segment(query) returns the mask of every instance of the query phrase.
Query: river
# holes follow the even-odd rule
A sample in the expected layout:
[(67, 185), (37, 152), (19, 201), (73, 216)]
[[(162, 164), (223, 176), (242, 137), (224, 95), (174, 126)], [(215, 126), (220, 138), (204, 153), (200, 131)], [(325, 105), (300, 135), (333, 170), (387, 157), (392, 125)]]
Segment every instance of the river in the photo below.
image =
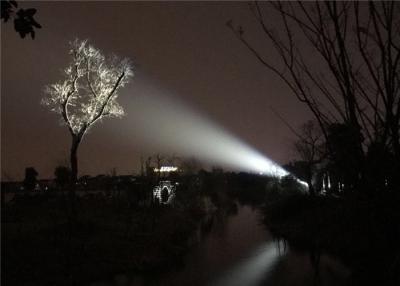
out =
[(113, 281), (93, 283), (92, 286), (106, 286), (164, 285), (168, 286), (181, 285), (198, 286), (202, 285), (221, 286), (233, 286), (280, 285), (285, 286), (332, 285), (345, 285), (350, 273), (339, 261), (327, 255), (319, 255), (318, 259), (308, 252), (303, 252), (292, 249), (284, 242), (274, 240), (261, 221), (259, 211), (252, 207), (239, 205), (236, 214), (216, 216), (210, 229), (206, 234), (199, 234), (199, 241), (187, 255), (184, 259), (184, 265), (178, 269), (161, 274), (157, 273), (153, 275), (144, 277), (123, 274), (116, 276)]

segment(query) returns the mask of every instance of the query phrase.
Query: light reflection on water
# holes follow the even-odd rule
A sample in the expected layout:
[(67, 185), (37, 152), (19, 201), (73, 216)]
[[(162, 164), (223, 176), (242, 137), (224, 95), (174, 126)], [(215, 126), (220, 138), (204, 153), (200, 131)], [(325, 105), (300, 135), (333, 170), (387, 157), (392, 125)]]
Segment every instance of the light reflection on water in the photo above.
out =
[(243, 286), (241, 285), (254, 286), (259, 285), (263, 281), (264, 281), (277, 262), (278, 262), (280, 257), (285, 254), (286, 250), (282, 242), (266, 242), (265, 244), (259, 247), (248, 257), (243, 261), (239, 262), (236, 266), (230, 269), (214, 282), (210, 285), (217, 286)]
[(260, 214), (257, 210), (247, 206), (240, 206), (239, 204), (237, 213), (233, 215), (219, 214), (214, 217), (212, 226), (210, 231), (203, 235), (200, 241), (188, 255), (185, 259), (185, 265), (181, 270), (172, 271), (145, 285), (186, 285), (195, 286), (210, 285), (222, 278), (221, 275), (228, 272), (241, 264), (245, 264), (250, 257), (256, 258), (260, 249), (266, 246), (266, 242), (272, 240), (270, 235), (262, 224)]
[(289, 248), (284, 241), (275, 241), (260, 220), (260, 212), (248, 206), (239, 206), (237, 214), (228, 216), (224, 215), (215, 217), (211, 230), (201, 237), (198, 243), (185, 258), (183, 267), (163, 274), (158, 273), (145, 277), (124, 274), (115, 277), (114, 281), (95, 283), (91, 286), (159, 286), (177, 286), (181, 285), (198, 286), (208, 285), (213, 286), (255, 286), (259, 285), (272, 286), (278, 285), (289, 286), (346, 285), (346, 280), (350, 273), (340, 262), (329, 256), (325, 255), (318, 256), (319, 265), (315, 265), (308, 252), (299, 252)]

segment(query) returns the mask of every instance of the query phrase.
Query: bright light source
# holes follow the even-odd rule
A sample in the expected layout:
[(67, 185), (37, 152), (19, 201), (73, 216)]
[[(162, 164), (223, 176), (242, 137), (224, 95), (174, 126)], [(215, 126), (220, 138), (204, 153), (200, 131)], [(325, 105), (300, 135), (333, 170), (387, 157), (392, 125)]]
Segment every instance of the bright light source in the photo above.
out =
[(308, 183), (305, 182), (301, 180), (296, 178), (296, 181), (302, 185), (307, 188), (309, 187)]
[(178, 170), (178, 168), (177, 167), (169, 166), (162, 166), (160, 169), (156, 168), (154, 168), (154, 172), (174, 172)]
[(119, 124), (112, 130), (131, 137), (132, 146), (138, 146), (141, 150), (145, 149), (150, 153), (159, 152), (197, 158), (208, 166), (217, 166), (225, 169), (250, 172), (278, 177), (290, 174), (280, 166), (211, 120), (208, 116), (204, 116), (177, 100), (164, 91), (158, 90), (153, 82), (139, 81), (136, 85), (137, 91), (130, 97), (131, 103), (125, 103), (128, 116), (122, 119), (125, 124)]

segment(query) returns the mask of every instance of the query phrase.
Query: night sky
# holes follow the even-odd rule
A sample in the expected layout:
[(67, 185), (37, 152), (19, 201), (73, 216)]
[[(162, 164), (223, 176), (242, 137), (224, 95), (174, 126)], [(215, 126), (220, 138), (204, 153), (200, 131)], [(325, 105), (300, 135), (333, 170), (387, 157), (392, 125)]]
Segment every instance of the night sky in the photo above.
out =
[[(114, 167), (120, 175), (139, 171), (141, 155), (169, 151), (155, 148), (143, 139), (143, 134), (134, 128), (135, 97), (150, 94), (180, 101), (227, 130), (278, 163), (286, 163), (293, 155), (290, 143), (294, 136), (271, 110), (270, 106), (277, 110), (294, 126), (298, 126), (311, 116), (304, 106), (296, 100), (285, 85), (274, 75), (262, 66), (235, 37), (225, 24), (230, 18), (244, 26), (249, 39), (274, 59), (274, 54), (268, 44), (261, 36), (245, 2), (198, 3), (166, 2), (162, 3), (126, 2), (116, 3), (94, 2), (21, 2), (21, 7), (35, 7), (38, 11), (35, 18), (43, 27), (37, 34), (35, 40), (20, 38), (10, 23), (1, 26), (1, 148), (2, 180), (17, 180), (23, 178), (25, 167), (34, 166), (42, 178), (52, 177), (56, 165), (68, 164), (70, 141), (70, 134), (65, 126), (60, 126), (58, 116), (40, 105), (44, 86), (61, 79), (60, 71), (68, 62), (68, 42), (75, 38), (87, 39), (106, 54), (114, 53), (120, 56), (131, 58), (135, 65), (135, 77), (120, 93), (119, 101), (125, 109), (127, 115), (122, 119), (109, 119), (93, 127), (82, 143), (79, 150), (79, 175), (107, 173)], [(154, 130), (146, 130), (149, 134)]]

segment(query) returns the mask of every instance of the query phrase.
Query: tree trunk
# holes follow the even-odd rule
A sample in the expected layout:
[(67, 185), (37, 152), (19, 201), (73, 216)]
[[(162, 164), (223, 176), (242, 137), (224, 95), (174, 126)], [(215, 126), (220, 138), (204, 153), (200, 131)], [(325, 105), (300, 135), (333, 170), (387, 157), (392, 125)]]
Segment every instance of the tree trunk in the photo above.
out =
[(72, 138), (72, 143), (70, 153), (71, 173), (71, 178), (73, 185), (77, 181), (78, 175), (78, 164), (77, 153), (79, 145), (81, 141), (81, 137), (79, 136), (74, 135)]
[(68, 216), (69, 228), (70, 236), (72, 232), (72, 226), (77, 219), (77, 212), (75, 198), (75, 194), (76, 184), (78, 177), (78, 162), (77, 153), (79, 145), (82, 139), (82, 133), (72, 134), (72, 143), (70, 151), (71, 176), (71, 184), (69, 190), (69, 207), (67, 216)]
[(391, 127), (392, 139), (393, 149), (396, 160), (400, 160), (400, 155), (399, 130), (399, 125), (397, 124), (396, 123), (394, 118), (391, 122)]
[(315, 196), (316, 194), (314, 187), (312, 183), (312, 180), (308, 180), (307, 185), (308, 183), (308, 189), (309, 193), (311, 196)]

